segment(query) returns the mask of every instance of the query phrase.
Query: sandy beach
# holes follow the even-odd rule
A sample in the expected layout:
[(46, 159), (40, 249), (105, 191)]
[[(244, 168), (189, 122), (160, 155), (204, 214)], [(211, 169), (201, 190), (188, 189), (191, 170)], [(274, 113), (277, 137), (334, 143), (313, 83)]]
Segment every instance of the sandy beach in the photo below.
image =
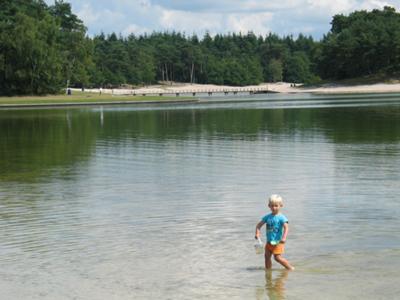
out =
[[(102, 89), (101, 92), (105, 94), (122, 95), (130, 95), (134, 94), (138, 95), (157, 94), (161, 95), (170, 94), (182, 94), (205, 93), (209, 92), (216, 93), (229, 92), (227, 93), (252, 91), (257, 92), (265, 91), (279, 93), (306, 93), (329, 94), (367, 93), (400, 93), (400, 83), (382, 83), (366, 85), (346, 85), (328, 84), (316, 87), (304, 87), (301, 85), (293, 86), (292, 84), (284, 82), (279, 82), (277, 83), (265, 83), (258, 85), (253, 85), (242, 87), (229, 86), (223, 85), (201, 84), (176, 83), (168, 85), (167, 84), (153, 85), (138, 88), (128, 89), (119, 88), (117, 89)], [(86, 89), (85, 92), (91, 92), (100, 93), (100, 89)]]
[(301, 94), (318, 94), (322, 95), (349, 94), (369, 94), (400, 93), (400, 83), (383, 83), (366, 85), (349, 85), (327, 84), (316, 87), (305, 87), (300, 85), (294, 86), (290, 83), (281, 82), (277, 83), (267, 83), (240, 87), (234, 86), (203, 84), (198, 84), (178, 83), (153, 85), (137, 88), (128, 88), (104, 89), (106, 88), (85, 89), (83, 93), (81, 89), (71, 88), (73, 95), (58, 95), (36, 96), (14, 97), (0, 97), (0, 109), (31, 107), (35, 106), (39, 107), (97, 105), (134, 104), (177, 102), (189, 102), (196, 101), (200, 98), (208, 95), (211, 96), (215, 95), (220, 96), (225, 93), (226, 96), (241, 95), (245, 95), (251, 93), (279, 93), (288, 95)]
[(376, 83), (378, 84), (362, 85), (329, 85), (313, 88), (292, 88), (288, 87), (288, 92), (300, 92), (324, 94), (335, 94), (368, 93), (400, 93), (400, 83)]

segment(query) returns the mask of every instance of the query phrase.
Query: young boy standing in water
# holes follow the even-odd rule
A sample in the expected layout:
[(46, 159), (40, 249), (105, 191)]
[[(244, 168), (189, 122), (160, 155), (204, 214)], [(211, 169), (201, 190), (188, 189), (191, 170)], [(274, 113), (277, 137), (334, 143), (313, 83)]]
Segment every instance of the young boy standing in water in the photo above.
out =
[(277, 195), (271, 195), (268, 201), (268, 206), (272, 213), (265, 215), (257, 225), (256, 228), (255, 238), (258, 239), (260, 236), (260, 230), (263, 225), (266, 224), (266, 230), (267, 242), (265, 246), (265, 269), (271, 269), (272, 265), (271, 256), (274, 255), (274, 259), (288, 270), (295, 270), (285, 258), (281, 257), (284, 252), (284, 245), (286, 241), (289, 226), (288, 225), (288, 218), (279, 212), (283, 205), (283, 201), (281, 196)]

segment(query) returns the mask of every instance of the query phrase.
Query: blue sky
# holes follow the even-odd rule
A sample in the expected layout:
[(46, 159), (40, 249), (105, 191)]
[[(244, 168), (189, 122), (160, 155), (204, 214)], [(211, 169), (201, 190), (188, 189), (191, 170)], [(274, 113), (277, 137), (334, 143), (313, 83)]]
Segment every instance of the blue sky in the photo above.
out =
[[(271, 32), (283, 35), (303, 33), (307, 35), (311, 35), (318, 39), (330, 29), (330, 22), (333, 15), (342, 13), (346, 14), (352, 11), (363, 9), (369, 10), (386, 6), (391, 6), (400, 12), (400, 0), (390, 1), (370, 0), (231, 0), (121, 0), (65, 0), (71, 4), (73, 12), (79, 16), (88, 28), (88, 33), (92, 36), (101, 32), (108, 33), (114, 32), (126, 36), (132, 33), (136, 34), (149, 33), (153, 31), (177, 31), (184, 32), (188, 35), (195, 33), (201, 36), (207, 31), (213, 35), (217, 33), (239, 32), (246, 33), (251, 30), (256, 34), (264, 35)], [(45, 0), (49, 4), (53, 4), (54, 0)]]

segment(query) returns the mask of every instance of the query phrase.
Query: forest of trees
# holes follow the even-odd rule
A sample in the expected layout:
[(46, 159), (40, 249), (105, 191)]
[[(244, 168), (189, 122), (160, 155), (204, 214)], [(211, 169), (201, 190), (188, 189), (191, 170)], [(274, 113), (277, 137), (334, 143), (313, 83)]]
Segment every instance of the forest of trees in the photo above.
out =
[(155, 32), (151, 34), (122, 36), (114, 33), (88, 37), (86, 28), (81, 20), (73, 13), (69, 2), (55, 1), (54, 5), (48, 5), (42, 0), (0, 1), (0, 95), (44, 94), (61, 92), (64, 87), (118, 86), (122, 84), (149, 84), (161, 81), (242, 85), (281, 81), (311, 83), (332, 79), (342, 79), (381, 74), (396, 76), (400, 71), (400, 15), (392, 8), (386, 6), (383, 10), (357, 11), (347, 16), (335, 15), (331, 23), (331, 30), (319, 41), (301, 34), (295, 38), (291, 36), (281, 37), (275, 34), (258, 36), (250, 32), (246, 34), (235, 33), (211, 36), (207, 34), (202, 37), (175, 32)]

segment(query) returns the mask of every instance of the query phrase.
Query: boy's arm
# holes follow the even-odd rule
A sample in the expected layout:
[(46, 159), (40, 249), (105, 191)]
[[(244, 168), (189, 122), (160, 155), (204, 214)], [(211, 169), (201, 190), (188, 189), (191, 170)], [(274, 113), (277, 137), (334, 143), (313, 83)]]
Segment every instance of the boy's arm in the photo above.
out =
[(288, 233), (289, 229), (289, 225), (287, 222), (283, 224), (283, 233), (282, 238), (280, 242), (283, 243), (287, 242), (286, 241), (286, 240)]
[(260, 221), (256, 226), (255, 237), (255, 239), (258, 239), (259, 238), (261, 233), (260, 231), (261, 227), (266, 223), (264, 221)]

